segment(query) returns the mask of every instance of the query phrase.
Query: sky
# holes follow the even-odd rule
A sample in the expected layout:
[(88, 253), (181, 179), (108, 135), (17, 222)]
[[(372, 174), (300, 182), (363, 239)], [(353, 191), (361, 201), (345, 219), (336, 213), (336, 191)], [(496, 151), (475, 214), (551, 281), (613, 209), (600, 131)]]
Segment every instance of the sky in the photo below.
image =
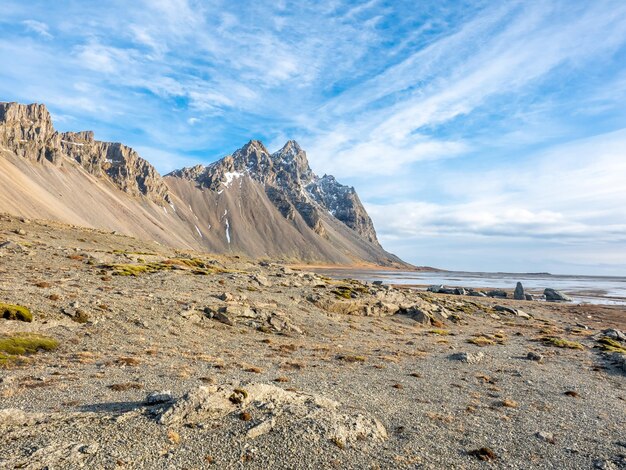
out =
[(626, 3), (622, 0), (566, 0), (502, 1), (474, 0), (266, 1), (122, 0), (98, 1), (3, 0), (0, 4), (0, 101), (45, 102), (59, 131), (93, 129), (97, 138), (129, 144), (164, 174), (176, 168), (215, 161), (257, 138), (274, 152), (290, 138), (300, 142), (317, 174), (334, 174), (340, 182), (354, 186), (374, 222), (383, 246), (411, 263), (456, 270), (626, 275)]

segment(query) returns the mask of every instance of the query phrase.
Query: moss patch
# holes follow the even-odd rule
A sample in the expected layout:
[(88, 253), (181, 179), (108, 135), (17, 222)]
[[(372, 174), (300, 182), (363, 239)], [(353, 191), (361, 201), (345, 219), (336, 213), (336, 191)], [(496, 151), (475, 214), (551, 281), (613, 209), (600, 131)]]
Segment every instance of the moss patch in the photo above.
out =
[(490, 345), (495, 345), (496, 341), (485, 336), (478, 336), (467, 340), (468, 343), (474, 344), (482, 347)]
[(50, 351), (58, 348), (58, 341), (52, 338), (40, 335), (23, 333), (10, 336), (0, 337), (0, 365), (6, 365), (17, 360), (21, 357), (33, 354), (39, 351)]
[(450, 331), (442, 329), (432, 329), (428, 331), (430, 332), (429, 333), (433, 335), (446, 336), (450, 335), (451, 333)]
[(106, 264), (101, 266), (101, 268), (111, 271), (111, 274), (118, 276), (131, 276), (136, 277), (145, 274), (150, 274), (162, 271), (181, 270), (191, 271), (193, 274), (202, 275), (239, 272), (238, 271), (225, 269), (200, 259), (175, 258), (158, 262), (131, 264)]
[(584, 346), (580, 343), (563, 339), (563, 338), (556, 337), (550, 336), (552, 337), (545, 337), (540, 340), (547, 345), (562, 348), (583, 350)]
[(607, 352), (614, 352), (624, 354), (626, 354), (626, 347), (621, 343), (611, 338), (604, 336), (597, 340), (596, 348), (600, 349)]
[(359, 294), (364, 294), (368, 292), (368, 290), (366, 287), (356, 284), (358, 285), (343, 285), (339, 286), (332, 291), (333, 294), (339, 298), (349, 299), (358, 297)]
[(0, 317), (5, 319), (12, 320), (17, 320), (27, 322), (32, 322), (32, 314), (30, 310), (26, 307), (12, 304), (0, 303)]

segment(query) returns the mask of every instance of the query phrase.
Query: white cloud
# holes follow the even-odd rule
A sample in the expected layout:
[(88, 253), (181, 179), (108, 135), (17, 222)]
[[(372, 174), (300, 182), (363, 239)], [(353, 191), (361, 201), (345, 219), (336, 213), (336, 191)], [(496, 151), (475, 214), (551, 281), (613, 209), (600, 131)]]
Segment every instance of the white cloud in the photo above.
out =
[(25, 20), (21, 22), (26, 28), (26, 29), (35, 33), (39, 35), (45, 39), (52, 39), (54, 35), (50, 34), (48, 25), (42, 22), (34, 20)]

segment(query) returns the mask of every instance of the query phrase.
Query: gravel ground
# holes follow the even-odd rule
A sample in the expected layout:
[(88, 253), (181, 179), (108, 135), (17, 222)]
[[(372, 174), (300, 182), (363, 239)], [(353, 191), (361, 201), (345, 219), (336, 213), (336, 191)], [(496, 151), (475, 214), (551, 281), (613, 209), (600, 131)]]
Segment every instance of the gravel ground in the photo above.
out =
[[(0, 423), (4, 442), (0, 449), (0, 468), (423, 468), (626, 468), (626, 376), (597, 345), (598, 333), (607, 328), (625, 329), (626, 313), (616, 308), (560, 305), (437, 295), (331, 280), (274, 263), (178, 251), (123, 236), (48, 222), (28, 221), (0, 216), (0, 240), (16, 243), (0, 249), (0, 302), (24, 305), (33, 311), (32, 323), (0, 319), (1, 336), (35, 332), (58, 340), (58, 349), (11, 359), (0, 371)], [(270, 384), (295, 393), (312, 394), (337, 402), (336, 416), (380, 422), (387, 432), (384, 440), (363, 432), (357, 440), (343, 443), (328, 436), (341, 425), (315, 414), (299, 415), (292, 404), (263, 399), (235, 405), (232, 412), (214, 419), (207, 414), (200, 424), (159, 424), (158, 415), (197, 387), (227, 384), (244, 390), (252, 384)], [(128, 276), (117, 275), (124, 265), (144, 266), (156, 262), (155, 272)], [(149, 392), (171, 390), (172, 401), (150, 406), (145, 400)], [(549, 336), (579, 343), (583, 349), (561, 348), (540, 340)], [(273, 418), (274, 428), (257, 437), (249, 437), (248, 430)], [(524, 310), (532, 319), (493, 311), (496, 304)], [(338, 313), (358, 305), (371, 305), (370, 315)], [(429, 312), (432, 325), (420, 320), (407, 305)], [(492, 343), (482, 347), (468, 342), (481, 335)], [(469, 352), (470, 362), (459, 361), (455, 354)], [(529, 351), (543, 356), (540, 362), (527, 359)], [(472, 451), (487, 448), (483, 461)], [(405, 308), (393, 315), (391, 304)], [(350, 293), (336, 290), (349, 285)]]

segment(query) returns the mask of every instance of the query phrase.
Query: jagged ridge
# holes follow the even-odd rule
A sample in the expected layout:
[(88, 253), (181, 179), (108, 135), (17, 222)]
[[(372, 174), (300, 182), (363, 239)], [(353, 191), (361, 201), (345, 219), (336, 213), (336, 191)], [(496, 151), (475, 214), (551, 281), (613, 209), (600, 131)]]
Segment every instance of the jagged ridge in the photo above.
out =
[(290, 140), (277, 152), (271, 155), (261, 142), (252, 140), (232, 154), (206, 167), (201, 165), (174, 171), (165, 176), (183, 178), (194, 181), (200, 186), (218, 192), (221, 186), (233, 176), (246, 175), (263, 184), (268, 197), (286, 219), (293, 220), (296, 212), (305, 220), (308, 226), (321, 236), (325, 234), (322, 222), (322, 213), (328, 213), (349, 227), (366, 240), (377, 245), (378, 241), (372, 221), (362, 205), (354, 188), (342, 185), (332, 176), (326, 174), (321, 178), (314, 174), (309, 165), (306, 155), (297, 142)]

